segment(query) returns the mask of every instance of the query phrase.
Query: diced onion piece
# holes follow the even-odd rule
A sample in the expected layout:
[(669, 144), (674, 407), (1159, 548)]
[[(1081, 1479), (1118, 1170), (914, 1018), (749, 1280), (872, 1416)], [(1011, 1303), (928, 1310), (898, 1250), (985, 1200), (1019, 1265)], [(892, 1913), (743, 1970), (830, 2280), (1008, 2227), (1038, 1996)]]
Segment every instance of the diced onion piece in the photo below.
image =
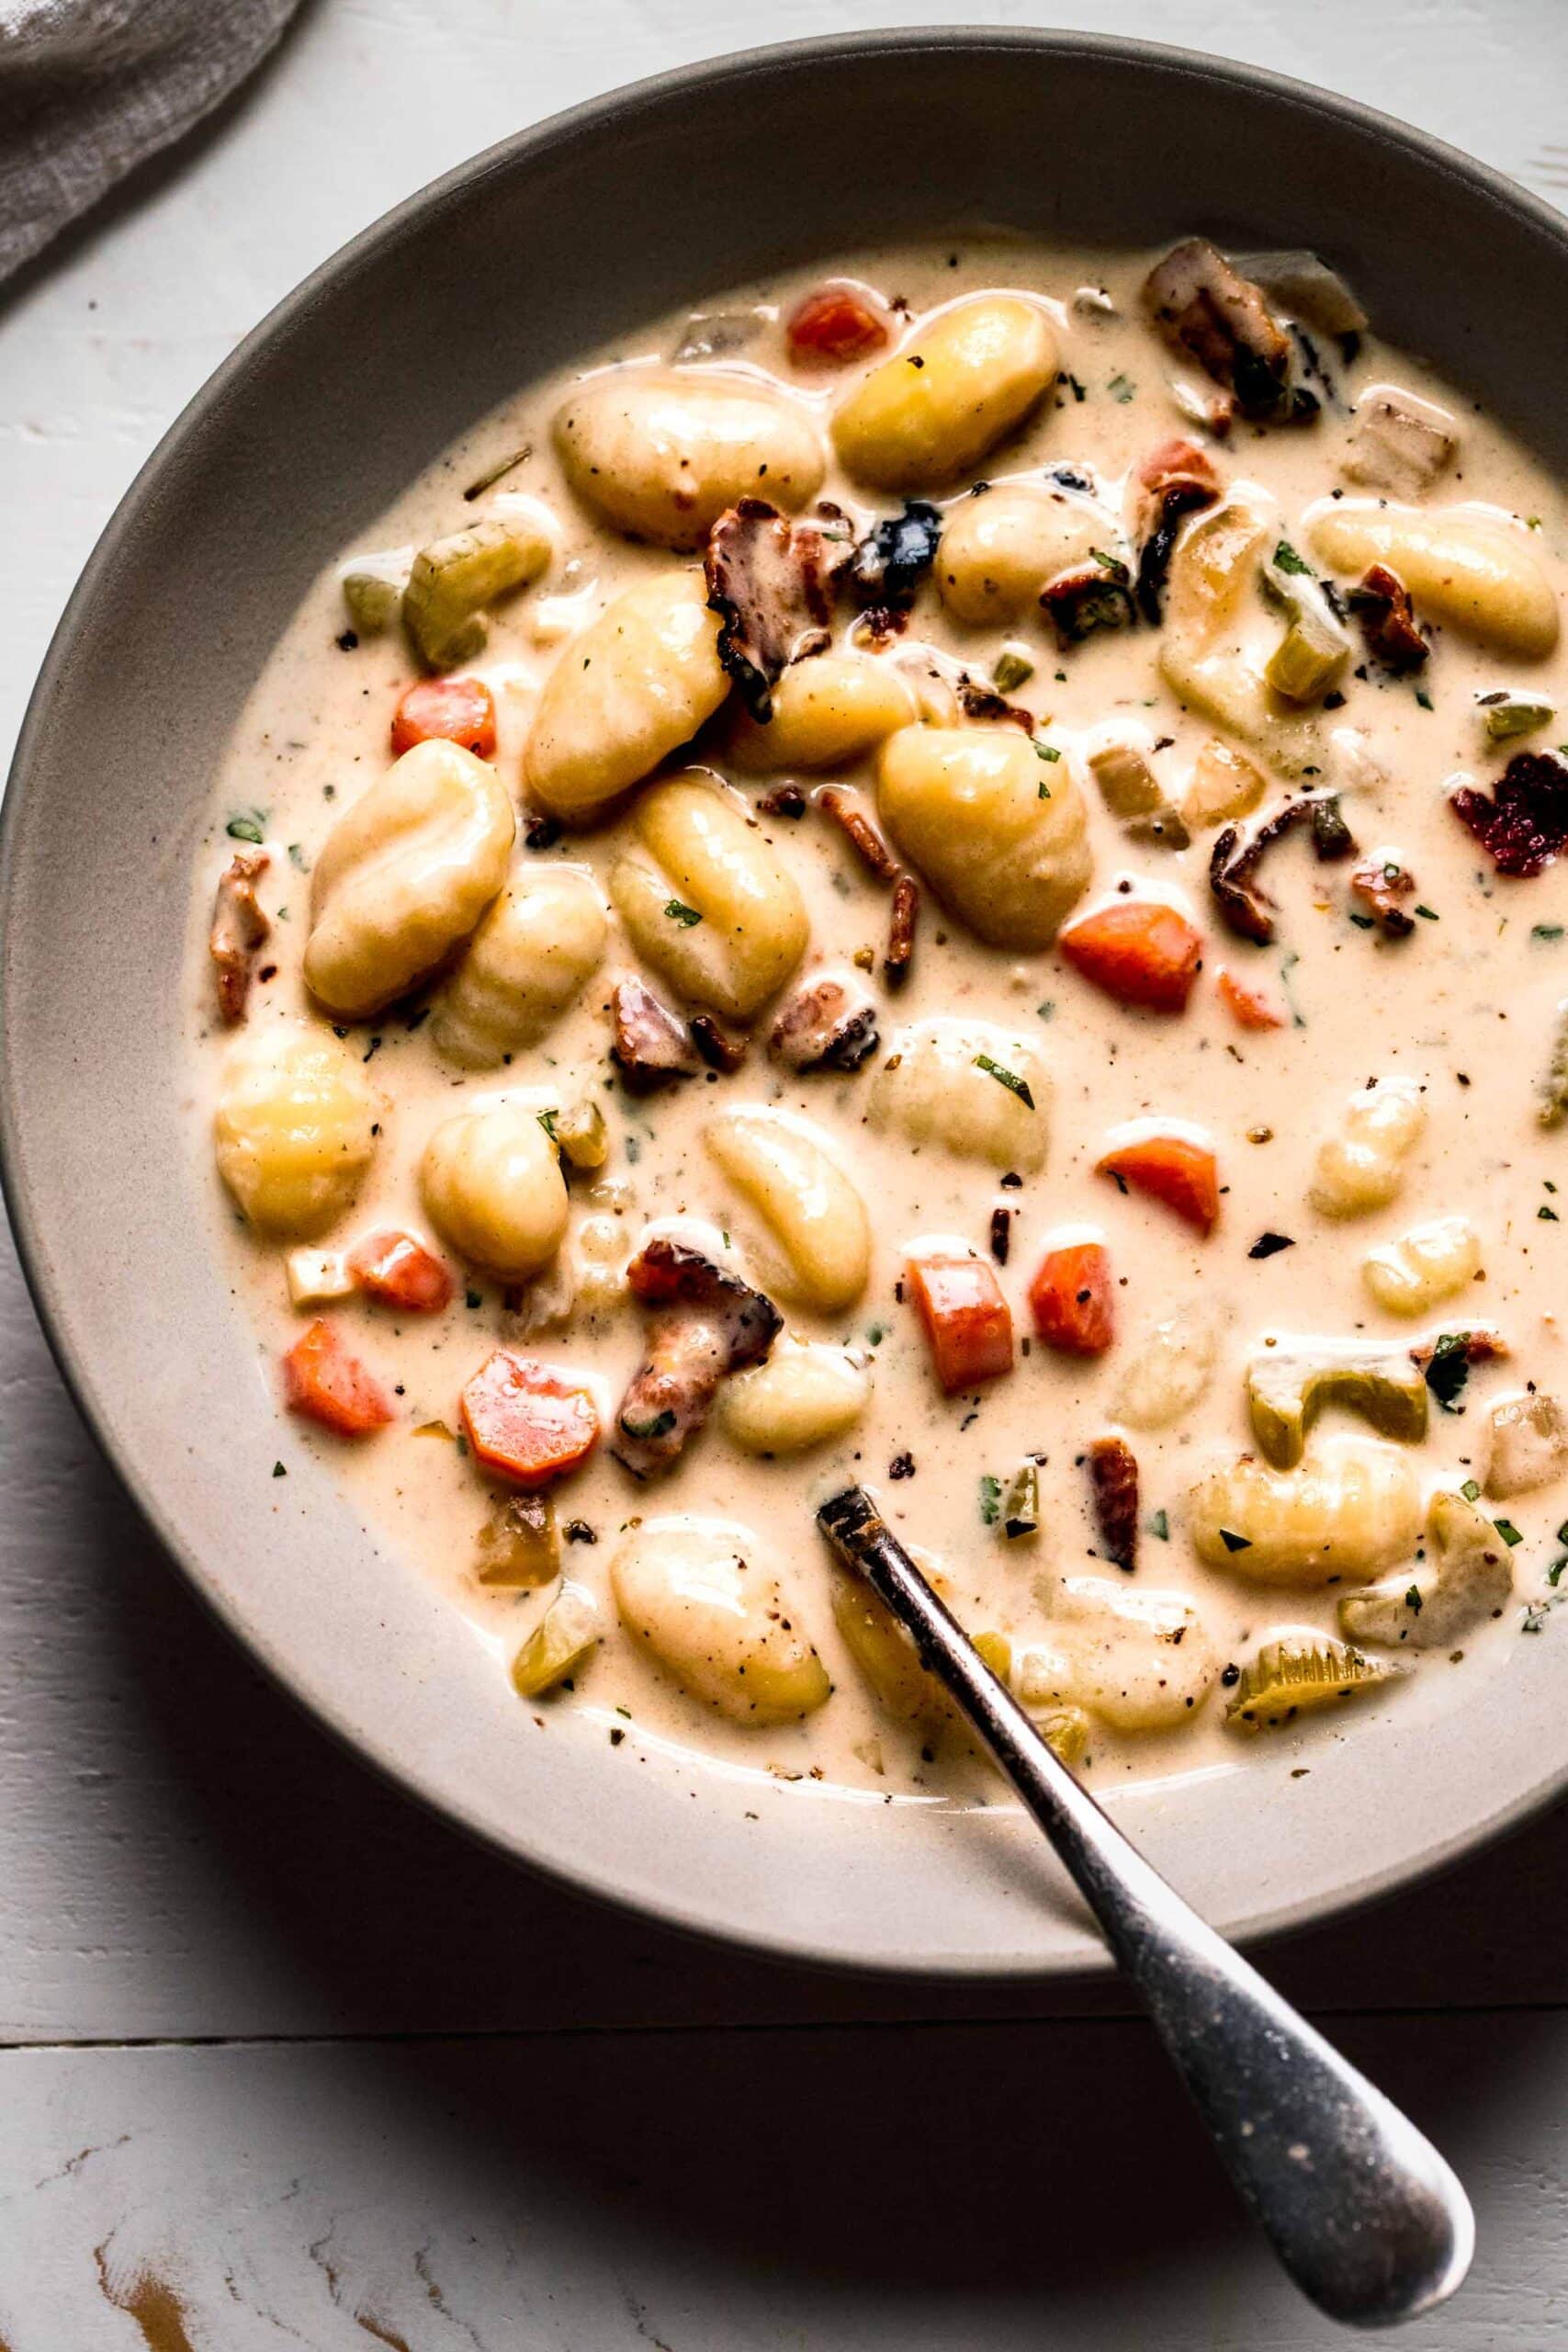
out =
[(517, 1654), (511, 1671), (514, 1690), (524, 1698), (535, 1698), (554, 1687), (583, 1662), (601, 1639), (599, 1606), (584, 1587), (566, 1580)]

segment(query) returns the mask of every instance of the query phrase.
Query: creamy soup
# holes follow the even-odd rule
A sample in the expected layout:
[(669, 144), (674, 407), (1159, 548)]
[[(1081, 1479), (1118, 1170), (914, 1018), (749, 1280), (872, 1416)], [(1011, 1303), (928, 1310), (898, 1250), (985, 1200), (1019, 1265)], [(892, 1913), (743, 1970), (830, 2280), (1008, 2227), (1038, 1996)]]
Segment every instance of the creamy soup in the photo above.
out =
[(1382, 1710), (1424, 1711), (1547, 1624), (1568, 1529), (1557, 1273), (1565, 1230), (1568, 953), (1560, 492), (1491, 417), (1369, 325), (1348, 288), (1309, 256), (1125, 255), (994, 242), (864, 254), (717, 296), (526, 389), (446, 455), (304, 600), (235, 733), (201, 854), (190, 949), (194, 1125), (225, 1189), (224, 1263), (278, 1399), (278, 1464), (319, 1447), (384, 1548), (435, 1578), (518, 1687), (518, 1729), (576, 1711), (605, 1739), (897, 1801), (985, 1801), (988, 1782), (905, 1642), (818, 1537), (816, 1505), (863, 1484), (1058, 1749), (1099, 1783), (1242, 1763), (1261, 1741), (1345, 1739)]

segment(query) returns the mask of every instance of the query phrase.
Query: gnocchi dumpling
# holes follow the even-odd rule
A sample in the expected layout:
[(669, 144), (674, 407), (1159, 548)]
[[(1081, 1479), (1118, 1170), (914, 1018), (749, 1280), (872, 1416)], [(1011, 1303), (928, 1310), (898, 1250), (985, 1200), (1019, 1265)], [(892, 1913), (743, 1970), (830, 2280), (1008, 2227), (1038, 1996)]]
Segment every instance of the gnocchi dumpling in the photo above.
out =
[(491, 766), (456, 743), (435, 739), (413, 746), (337, 820), (318, 860), (312, 879), (311, 926), (303, 959), (306, 982), (322, 1007), (344, 1019), (365, 1019), (396, 1000), (437, 967), (475, 927), (504, 881), (516, 830), (513, 804)]
[(1507, 1498), (1552, 1483), (1568, 1473), (1568, 1413), (1556, 1396), (1535, 1390), (1496, 1401), (1487, 1415), (1483, 1486), (1489, 1498)]
[(832, 1686), (786, 1592), (771, 1550), (749, 1529), (734, 1521), (687, 1515), (647, 1520), (619, 1546), (611, 1566), (612, 1587), (621, 1623), (688, 1693), (739, 1724), (763, 1727), (797, 1720), (826, 1702)]
[(1276, 1470), (1250, 1454), (1215, 1470), (1195, 1487), (1188, 1501), (1192, 1545), (1203, 1564), (1262, 1584), (1315, 1588), (1336, 1583), (1362, 1584), (1410, 1557), (1422, 1522), (1420, 1481), (1407, 1455), (1377, 1441), (1347, 1438), (1329, 1442), (1291, 1471)]
[(1337, 1219), (1357, 1216), (1386, 1206), (1396, 1197), (1404, 1181), (1406, 1162), (1424, 1134), (1427, 1114), (1416, 1082), (1398, 1075), (1359, 1091), (1347, 1102), (1337, 1131), (1320, 1145), (1309, 1193), (1310, 1204), (1321, 1214)]
[(1465, 508), (1421, 509), (1371, 500), (1323, 501), (1310, 510), (1304, 524), (1307, 541), (1319, 559), (1343, 576), (1357, 575), (1376, 563), (1393, 569), (1417, 606), (1432, 616), (1507, 653), (1539, 659), (1552, 651), (1559, 635), (1558, 604), (1551, 584), (1521, 527), (1501, 518)]
[(765, 1362), (726, 1381), (720, 1391), (717, 1418), (730, 1441), (750, 1454), (795, 1455), (847, 1433), (863, 1415), (872, 1392), (869, 1370), (849, 1350), (821, 1341), (777, 1341)]
[(1045, 583), (1061, 572), (1091, 561), (1096, 548), (1104, 549), (1118, 536), (1116, 524), (1103, 510), (1082, 498), (1043, 483), (1003, 483), (957, 503), (947, 514), (933, 575), (942, 602), (957, 619), (978, 626), (1011, 622), (1036, 602)]
[(840, 406), (831, 426), (838, 455), (852, 478), (881, 489), (903, 492), (942, 482), (971, 468), (1033, 408), (1055, 376), (1059, 345), (1054, 323), (1043, 306), (1021, 295), (998, 293), (961, 301), (932, 318), (901, 351), (871, 371)]
[(987, 944), (1030, 951), (1047, 946), (1089, 882), (1092, 868), (1083, 797), (1066, 761), (1041, 758), (1032, 741), (1015, 728), (912, 728), (903, 729), (885, 742), (879, 763), (877, 798), (882, 820), (902, 853), (925, 875), (942, 900)]
[(1404, 1317), (1418, 1317), (1471, 1284), (1482, 1266), (1482, 1247), (1474, 1228), (1465, 1217), (1454, 1216), (1416, 1227), (1402, 1237), (1369, 1251), (1362, 1263), (1362, 1281), (1377, 1304), (1389, 1312)]
[(1208, 1307), (1193, 1301), (1157, 1322), (1125, 1352), (1111, 1404), (1111, 1418), (1134, 1430), (1150, 1430), (1169, 1426), (1192, 1410), (1206, 1393), (1213, 1376), (1219, 1337), (1217, 1318)]
[(437, 1127), (426, 1144), (420, 1166), (420, 1186), (427, 1215), (442, 1237), (463, 1259), (507, 1282), (525, 1281), (555, 1257), (566, 1230), (570, 1205), (557, 1152), (538, 1113), (518, 1102), (501, 1102), (455, 1114)]
[(472, 1069), (494, 1068), (507, 1057), (537, 1044), (577, 1001), (602, 960), (608, 922), (598, 890), (586, 873), (564, 866), (540, 868), (515, 877), (485, 914), (435, 1005), (430, 1032), (438, 1050), (449, 1061)]
[(1219, 1662), (1195, 1608), (1179, 1592), (1134, 1589), (1095, 1576), (1066, 1577), (1053, 1603), (1044, 1642), (1014, 1652), (1011, 1683), (1021, 1704), (1032, 1713), (1057, 1707), (1082, 1706), (1122, 1733), (1169, 1729), (1193, 1718), (1214, 1683)]
[(530, 792), (557, 816), (575, 822), (588, 820), (648, 775), (702, 725), (724, 700), (730, 684), (716, 650), (721, 621), (707, 606), (705, 582), (697, 571), (675, 571), (648, 579), (614, 600), (595, 622), (566, 644), (542, 691), (525, 750), (524, 776)]
[[(1266, 754), (1276, 766), (1288, 773), (1304, 764), (1315, 737), (1313, 724), (1273, 691), (1267, 666), (1279, 639), (1279, 620), (1264, 612), (1259, 563), (1278, 537), (1278, 516), (1272, 502), (1237, 492), (1188, 525), (1177, 543), (1170, 563), (1159, 662), (1165, 680), (1185, 705)], [(1205, 821), (1196, 809), (1189, 821)]]
[(944, 1689), (920, 1663), (911, 1636), (863, 1578), (836, 1566), (833, 1571), (831, 1604), (835, 1623), (855, 1666), (885, 1711), (897, 1720), (945, 1729), (953, 1718)]
[(781, 769), (818, 769), (857, 761), (916, 718), (915, 697), (908, 682), (887, 662), (853, 649), (814, 655), (789, 664), (773, 690), (773, 718), (764, 726), (743, 715), (739, 720), (728, 748), (735, 765), (749, 773), (767, 773)]
[(786, 980), (806, 950), (809, 926), (805, 902), (795, 883), (734, 795), (688, 776), (655, 786), (638, 802), (633, 824), (640, 854), (618, 859), (610, 876), (611, 896), (637, 950), (681, 995), (735, 1021), (747, 1022)]
[(759, 1259), (764, 1284), (785, 1297), (825, 1312), (847, 1306), (862, 1295), (868, 1278), (871, 1246), (870, 1220), (859, 1192), (807, 1123), (764, 1108), (729, 1112), (707, 1125), (704, 1139), (711, 1156), (762, 1225), (763, 1234), (750, 1254)]
[(1463, 1496), (1439, 1489), (1432, 1497), (1427, 1519), (1426, 1559), (1339, 1601), (1337, 1613), (1342, 1631), (1353, 1639), (1419, 1648), (1448, 1646), (1506, 1606), (1513, 1587), (1510, 1548), (1495, 1526)]
[(553, 428), (557, 447), (570, 484), (585, 503), (628, 535), (683, 551), (699, 548), (717, 516), (744, 495), (759, 495), (792, 512), (815, 494), (824, 476), (824, 455), (817, 425), (807, 410), (761, 379), (705, 368), (701, 371), (613, 369), (575, 389), (558, 413)]
[(937, 1145), (955, 1155), (1027, 1175), (1043, 1167), (1048, 1143), (1049, 1080), (1040, 1055), (1023, 1036), (989, 1023), (940, 1017), (898, 1031), (871, 1091), (866, 1115), (875, 1128), (899, 1132), (914, 1146)]
[(266, 1235), (282, 1239), (307, 1239), (320, 1232), (349, 1206), (376, 1151), (378, 1102), (356, 1053), (324, 1028), (275, 1028), (257, 1029), (233, 1048), (227, 1060), (214, 1120), (215, 1158), (220, 1177), (247, 1220)]

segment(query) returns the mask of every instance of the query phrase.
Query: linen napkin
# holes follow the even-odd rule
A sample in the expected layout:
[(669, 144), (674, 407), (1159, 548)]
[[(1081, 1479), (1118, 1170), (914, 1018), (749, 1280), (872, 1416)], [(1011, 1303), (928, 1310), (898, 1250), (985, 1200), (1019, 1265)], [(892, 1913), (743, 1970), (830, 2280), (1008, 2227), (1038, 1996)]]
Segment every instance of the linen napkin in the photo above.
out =
[(0, 0), (0, 279), (11, 274), (144, 159), (175, 141), (243, 80), (276, 41), (298, 0)]

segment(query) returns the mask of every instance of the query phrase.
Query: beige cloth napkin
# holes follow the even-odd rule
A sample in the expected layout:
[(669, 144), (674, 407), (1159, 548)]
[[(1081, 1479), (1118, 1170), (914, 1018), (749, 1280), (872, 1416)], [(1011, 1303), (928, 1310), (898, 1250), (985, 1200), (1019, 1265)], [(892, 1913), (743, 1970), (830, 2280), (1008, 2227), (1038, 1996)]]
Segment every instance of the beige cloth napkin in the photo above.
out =
[(13, 272), (139, 163), (177, 139), (243, 81), (277, 40), (298, 0), (0, 0), (0, 278)]

